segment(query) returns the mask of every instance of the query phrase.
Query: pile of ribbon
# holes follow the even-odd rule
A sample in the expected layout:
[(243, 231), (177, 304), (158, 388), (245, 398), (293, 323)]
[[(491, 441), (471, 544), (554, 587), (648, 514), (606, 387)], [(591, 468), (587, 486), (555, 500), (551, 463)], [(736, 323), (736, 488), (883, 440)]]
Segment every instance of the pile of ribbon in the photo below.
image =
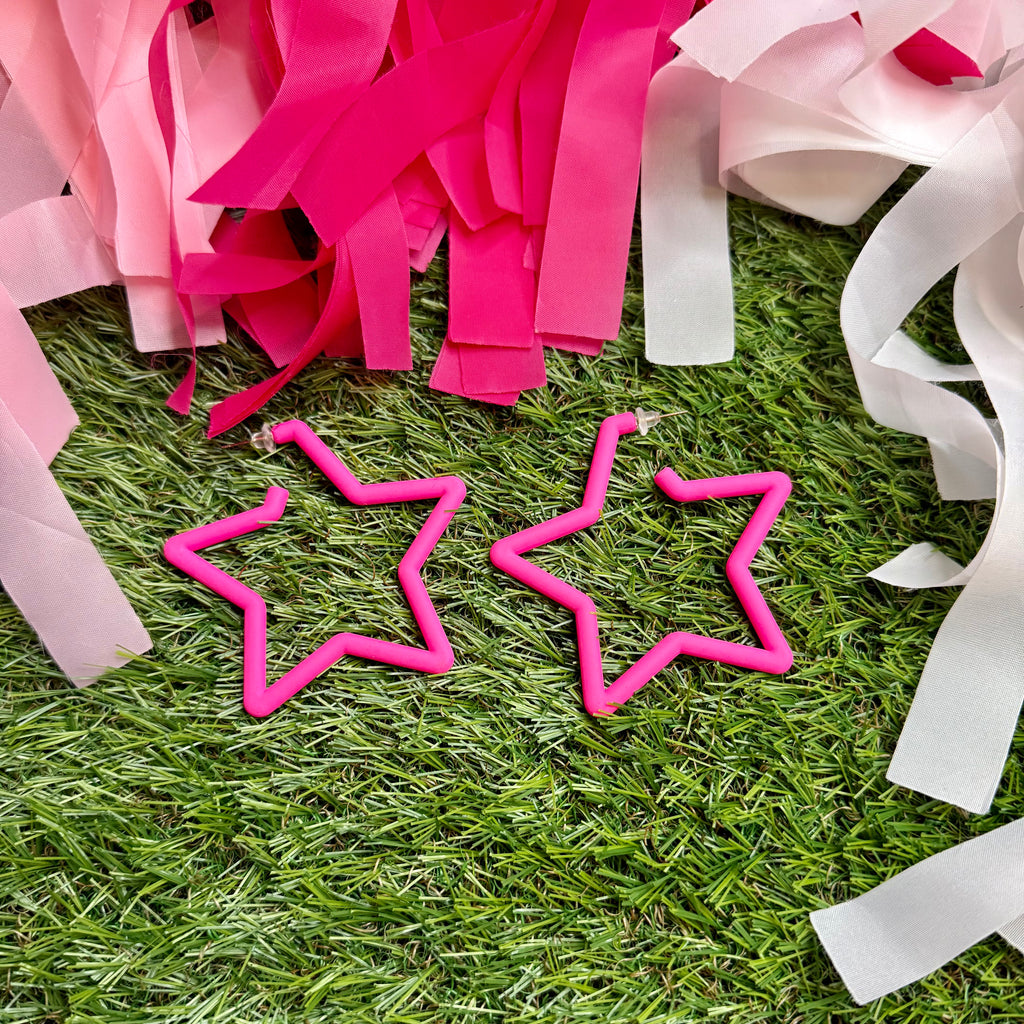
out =
[[(888, 775), (897, 783), (979, 813), (992, 804), (1024, 696), (1024, 119), (1024, 6), (1016, 0), (713, 0), (692, 13), (695, 0), (213, 0), (19, 0), (0, 11), (0, 435), (1, 581), (70, 679), (82, 686), (151, 644), (47, 469), (77, 421), (19, 309), (96, 284), (123, 284), (139, 350), (197, 350), (224, 340), (226, 313), (263, 349), (277, 374), (213, 407), (211, 437), (243, 421), (318, 356), (361, 358), (370, 369), (410, 369), (409, 270), (423, 271), (448, 233), (450, 319), (430, 383), (443, 391), (495, 404), (513, 404), (523, 390), (543, 386), (545, 346), (594, 355), (618, 333), (638, 180), (641, 192), (647, 355), (653, 363), (702, 364), (732, 358), (734, 329), (726, 215), (728, 191), (831, 223), (854, 223), (910, 163), (930, 168), (876, 228), (847, 281), (839, 314), (865, 407), (880, 423), (928, 438), (943, 498), (995, 498), (994, 522), (977, 556), (964, 568), (920, 542), (873, 573), (903, 587), (964, 585), (934, 644)], [(813, 923), (855, 997), (864, 1002), (924, 975), (993, 931), (1024, 948), (1024, 826), (1018, 822), (933, 858), (850, 903), (815, 913)], [(971, 363), (944, 364), (900, 330), (906, 315), (935, 282), (956, 266), (955, 320)], [(998, 416), (994, 421), (944, 384), (983, 381)], [(168, 403), (187, 413), (196, 381), (196, 357)]]
[[(226, 310), (281, 370), (271, 379), (214, 407), (210, 433), (226, 430), (254, 411), (316, 356), (361, 357), (369, 369), (409, 370), (409, 270), (425, 270), (447, 229), (450, 255), (450, 327), (432, 376), (433, 387), (480, 400), (512, 405), (522, 390), (544, 386), (544, 346), (594, 353), (618, 334), (639, 167), (643, 110), (651, 73), (671, 55), (666, 34), (687, 16), (693, 1), (505, 0), (501, 3), (353, 0), (331, 3), (155, 0), (27, 0), (0, 11), (0, 56), (9, 81), (0, 134), (7, 157), (0, 195), (5, 211), (70, 190), (105, 245), (127, 292), (136, 345), (144, 352), (211, 345), (223, 340)], [(193, 370), (172, 397), (172, 406), (187, 412), (194, 382)]]
[[(410, 369), (410, 268), (423, 271), (449, 232), (450, 322), (430, 383), (442, 390), (502, 405), (545, 383), (545, 346), (594, 353), (618, 334), (639, 172), (643, 111), (650, 75), (672, 55), (666, 34), (688, 16), (693, 0), (513, 0), (484, 4), (461, 0), (333, 0), (326, 2), (223, 0), (21, 0), (0, 9), (0, 217), (2, 221), (0, 414), (12, 439), (0, 470), (9, 505), (2, 582), (66, 674), (80, 686), (149, 647), (149, 638), (64, 502), (59, 527), (44, 527), (60, 494), (45, 469), (77, 421), (17, 308), (99, 284), (124, 284), (136, 346), (143, 352), (202, 348), (224, 340), (226, 312), (256, 341), (280, 372), (211, 410), (211, 437), (253, 413), (316, 356), (362, 358), (369, 369)], [(187, 413), (196, 380), (196, 360), (168, 403)], [(33, 571), (43, 558), (51, 574)]]
[[(994, 520), (977, 556), (964, 568), (922, 541), (871, 573), (877, 579), (903, 587), (964, 586), (935, 640), (887, 775), (891, 781), (974, 812), (987, 812), (1000, 782), (1024, 697), (1024, 141), (1024, 6), (999, 0), (926, 0), (911, 4), (795, 0), (783, 9), (751, 0), (715, 0), (672, 36), (681, 53), (656, 75), (649, 92), (641, 190), (648, 357), (662, 363), (695, 364), (729, 360), (733, 351), (733, 314), (725, 214), (727, 190), (834, 224), (854, 223), (910, 162), (931, 167), (872, 232), (846, 282), (839, 314), (853, 369), (867, 411), (881, 424), (928, 438), (940, 495), (947, 499), (995, 498)], [(811, 920), (855, 999), (866, 1002), (919, 979), (994, 932), (1024, 949), (1024, 822), (1013, 823), (931, 858), (847, 904), (815, 912)], [(932, 357), (901, 329), (909, 312), (946, 273), (958, 267), (953, 303), (956, 326), (970, 362), (949, 364)], [(997, 414), (994, 420), (944, 384), (981, 380)]]

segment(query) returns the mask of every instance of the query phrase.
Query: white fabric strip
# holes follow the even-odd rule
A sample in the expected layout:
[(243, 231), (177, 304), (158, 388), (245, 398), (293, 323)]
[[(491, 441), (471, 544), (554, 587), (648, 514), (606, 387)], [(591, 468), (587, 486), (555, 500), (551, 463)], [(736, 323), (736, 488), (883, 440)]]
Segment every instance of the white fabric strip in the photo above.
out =
[(701, 10), (671, 36), (672, 41), (694, 60), (713, 74), (728, 81), (734, 81), (763, 53), (778, 41), (805, 26), (830, 22), (851, 15), (860, 5), (854, 0), (789, 0), (784, 4), (772, 6), (767, 17), (763, 0), (717, 0)]
[(1016, 253), (1024, 218), (1017, 218), (961, 266), (955, 291), (955, 318), (964, 344), (980, 370), (999, 418), (1004, 438), (1005, 464), (997, 507), (983, 557), (941, 627), (932, 648), (888, 772), (889, 780), (976, 812), (987, 811), (996, 792), (1024, 698), (1024, 393), (1024, 338), (1018, 325), (1011, 336), (995, 326), (983, 303), (996, 310), (1018, 308), (1024, 299)]
[[(904, 585), (970, 583), (939, 631), (888, 774), (889, 780), (979, 813), (988, 809), (998, 784), (1024, 693), (1024, 636), (1019, 629), (1020, 607), (1016, 589), (1024, 580), (1023, 548), (1015, 522), (1024, 527), (1024, 480), (1014, 415), (1024, 370), (1014, 345), (973, 316), (962, 338), (1000, 413), (1002, 447), (1009, 456), (999, 475), (997, 512), (983, 548), (965, 571), (948, 560), (942, 567), (921, 547), (882, 567), (876, 576)], [(976, 409), (906, 372), (873, 364), (915, 304), (942, 275), (997, 234), (999, 256), (989, 271), (1010, 303), (1020, 290), (1016, 247), (1020, 227), (1013, 222), (1021, 207), (1014, 170), (1019, 166), (1020, 134), (1007, 109), (986, 117), (904, 197), (875, 230), (850, 274), (843, 298), (841, 320), (866, 407), (880, 423), (918, 434), (991, 466), (991, 426)], [(937, 399), (933, 410), (908, 406), (907, 395), (928, 387)], [(959, 325), (970, 303), (964, 286), (958, 286), (957, 317)], [(913, 362), (906, 353), (896, 362), (909, 369)], [(899, 346), (909, 353), (913, 344), (902, 335)]]
[[(939, 631), (888, 777), (977, 810), (988, 806), (999, 780), (1024, 695), (1024, 325), (1019, 318), (1024, 296), (1017, 256), (1024, 220), (1021, 214), (961, 264), (954, 291), (954, 313), (960, 334), (985, 382), (1005, 435), (1005, 470), (1000, 480), (998, 513), (991, 528), (985, 556)], [(853, 997), (862, 1004), (918, 980), (996, 931), (1017, 948), (1024, 948), (1024, 822), (1019, 821), (930, 858), (850, 902), (811, 914), (812, 923)]]
[[(883, 0), (853, 5), (830, 0), (795, 0), (781, 8), (752, 0), (715, 0), (672, 35), (683, 51), (670, 67), (701, 67), (721, 82), (719, 110), (719, 184), (727, 191), (833, 224), (856, 222), (910, 163), (933, 165), (984, 117), (1020, 88), (1020, 73), (995, 75), (971, 88), (936, 87), (906, 69), (890, 50), (920, 26), (942, 23), (980, 59), (1017, 40), (1024, 23), (1001, 24), (1006, 0)], [(710, 179), (706, 154), (699, 160), (678, 157), (696, 138), (709, 146), (715, 137), (712, 86), (664, 68), (652, 87), (645, 123), (645, 165), (642, 183), (643, 231), (648, 358), (662, 364), (697, 364), (730, 358), (733, 348), (724, 335), (731, 315), (726, 233), (717, 223), (724, 198)], [(993, 21), (988, 33), (970, 27), (980, 18)], [(864, 29), (849, 14), (859, 7)], [(691, 91), (699, 92), (704, 105), (697, 109)]]
[(865, 1004), (924, 977), (997, 931), (1018, 948), (1024, 935), (1024, 819), (928, 858), (854, 900), (810, 914), (812, 925), (856, 1003)]
[[(658, 364), (725, 362), (733, 356), (735, 335), (725, 192), (718, 184), (718, 113), (721, 82), (701, 69), (690, 67), (678, 59), (659, 70), (651, 83), (647, 104), (648, 126), (643, 137), (641, 206), (647, 359)], [(691, 303), (692, 294), (702, 295), (700, 304)], [(680, 344), (681, 336), (694, 339), (692, 344)]]

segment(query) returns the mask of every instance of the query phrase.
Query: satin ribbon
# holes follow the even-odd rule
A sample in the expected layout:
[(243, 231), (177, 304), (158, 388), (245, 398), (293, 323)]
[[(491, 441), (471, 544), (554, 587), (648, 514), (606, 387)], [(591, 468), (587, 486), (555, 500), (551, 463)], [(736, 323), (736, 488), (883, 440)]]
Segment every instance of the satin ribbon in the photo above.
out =
[[(922, 544), (894, 560), (876, 574), (892, 581), (922, 586), (967, 583), (936, 637), (889, 771), (891, 780), (975, 811), (986, 811), (999, 783), (1024, 696), (1024, 348), (1024, 286), (1020, 254), (1024, 238), (1024, 93), (1022, 89), (987, 117), (904, 197), (876, 229), (851, 273), (844, 293), (843, 324), (852, 355), (868, 366), (877, 365), (880, 340), (950, 266), (960, 263), (954, 290), (954, 317), (975, 377), (984, 383), (998, 417), (998, 430), (969, 405), (933, 411), (931, 418), (904, 403), (904, 395), (931, 386), (911, 370), (914, 343), (897, 334), (904, 367), (882, 369), (874, 380), (879, 411), (902, 409), (902, 430), (914, 419), (921, 434), (942, 426), (944, 456), (970, 460), (970, 469), (992, 465), (996, 508), (984, 546), (965, 569)], [(995, 931), (1019, 948), (1024, 946), (1024, 838), (1019, 821), (926, 860), (854, 901), (813, 913), (812, 922), (854, 998), (865, 1003), (923, 977)], [(884, 276), (894, 294), (868, 296)], [(958, 477), (980, 487), (984, 473)], [(896, 267), (918, 269), (900, 276)], [(864, 357), (874, 349), (874, 364)]]
[(997, 829), (924, 860), (856, 899), (811, 914), (811, 923), (855, 1001), (862, 1005), (921, 979), (994, 933), (1024, 952), (1024, 819)]
[[(1021, 448), (1021, 384), (1024, 367), (1013, 362), (1016, 339), (979, 331), (974, 317), (965, 321), (963, 298), (955, 312), (961, 337), (998, 414), (1000, 437), (991, 436), (992, 425), (977, 410), (903, 368), (859, 378), (867, 407), (881, 422), (942, 442), (946, 460), (961, 452), (975, 471), (979, 462), (994, 467), (996, 510), (984, 546), (966, 570), (949, 561), (937, 564), (930, 548), (915, 548), (874, 573), (889, 582), (909, 586), (967, 584), (944, 621), (930, 654), (888, 774), (890, 780), (976, 812), (987, 810), (996, 791), (1024, 695), (1024, 640), (1016, 584), (1024, 582), (1024, 452)], [(1018, 190), (1024, 169), (1024, 140), (1007, 106), (987, 117), (897, 205), (865, 246), (844, 291), (842, 320), (855, 368), (877, 355), (881, 344), (935, 280), (972, 253), (987, 266), (986, 301), (1000, 311), (1002, 322), (1016, 334), (1021, 290), (1018, 254), (1020, 200)], [(888, 284), (884, 296), (876, 290), (884, 276)], [(1014, 96), (1017, 118), (1024, 92)], [(910, 340), (901, 337), (903, 350), (913, 352)], [(906, 396), (913, 392), (920, 399), (915, 408)]]

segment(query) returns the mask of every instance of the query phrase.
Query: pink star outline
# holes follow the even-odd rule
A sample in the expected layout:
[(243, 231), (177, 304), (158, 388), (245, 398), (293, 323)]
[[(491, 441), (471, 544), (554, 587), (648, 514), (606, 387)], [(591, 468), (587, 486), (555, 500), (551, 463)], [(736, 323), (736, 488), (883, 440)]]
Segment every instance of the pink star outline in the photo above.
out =
[(497, 541), (490, 550), (493, 565), (575, 613), (584, 707), (593, 716), (609, 716), (675, 658), (685, 655), (768, 673), (783, 673), (792, 666), (793, 655), (748, 568), (791, 492), (791, 480), (780, 471), (684, 481), (670, 468), (661, 469), (653, 479), (670, 499), (680, 502), (761, 494), (762, 498), (726, 562), (726, 575), (752, 624), (761, 647), (716, 639), (682, 631), (670, 632), (612, 682), (605, 686), (596, 605), (588, 595), (523, 558), (523, 554), (595, 524), (601, 516), (619, 438), (638, 429), (632, 412), (607, 417), (600, 426), (581, 506)]
[(164, 555), (176, 567), (239, 607), (244, 612), (243, 668), (243, 705), (252, 716), (265, 717), (346, 655), (432, 674), (448, 672), (454, 662), (454, 653), (421, 577), (421, 569), (467, 494), (462, 479), (451, 476), (362, 484), (306, 423), (294, 419), (273, 427), (273, 439), (279, 445), (293, 440), (351, 503), (364, 506), (436, 499), (435, 505), (398, 565), (398, 578), (427, 646), (421, 648), (347, 632), (337, 633), (273, 683), (267, 684), (266, 650), (267, 606), (261, 595), (197, 554), (198, 550), (248, 534), (282, 518), (289, 492), (281, 487), (269, 487), (263, 505), (171, 537), (164, 544)]

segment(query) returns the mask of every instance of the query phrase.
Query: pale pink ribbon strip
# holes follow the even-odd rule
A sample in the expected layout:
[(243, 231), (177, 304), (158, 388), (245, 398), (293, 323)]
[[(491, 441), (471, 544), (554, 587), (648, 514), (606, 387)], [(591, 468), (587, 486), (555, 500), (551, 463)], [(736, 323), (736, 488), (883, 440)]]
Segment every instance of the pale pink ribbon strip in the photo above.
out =
[(77, 687), (89, 684), (101, 674), (152, 647), (148, 635), (61, 492), (48, 467), (79, 421), (18, 307), (120, 279), (77, 197), (68, 196), (40, 200), (16, 209), (0, 221), (0, 447), (0, 581), (64, 673)]
[(40, 454), (4, 402), (0, 401), (0, 582), (69, 680), (78, 687), (88, 685), (107, 669), (119, 666), (152, 647), (149, 637), (69, 505)]

